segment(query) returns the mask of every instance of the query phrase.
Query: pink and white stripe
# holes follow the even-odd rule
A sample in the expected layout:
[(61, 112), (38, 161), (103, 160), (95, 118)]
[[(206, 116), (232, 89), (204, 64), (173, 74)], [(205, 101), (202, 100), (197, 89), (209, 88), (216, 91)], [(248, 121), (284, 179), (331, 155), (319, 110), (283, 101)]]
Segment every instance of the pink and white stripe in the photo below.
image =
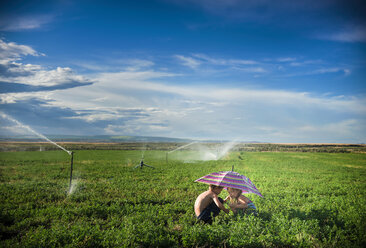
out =
[(227, 187), (239, 189), (243, 191), (243, 193), (253, 193), (263, 197), (262, 195), (256, 187), (251, 181), (249, 178), (236, 172), (230, 171), (219, 171), (221, 172), (217, 172), (211, 173), (196, 180), (194, 181), (209, 184), (211, 184), (224, 187), (225, 188), (229, 188)]

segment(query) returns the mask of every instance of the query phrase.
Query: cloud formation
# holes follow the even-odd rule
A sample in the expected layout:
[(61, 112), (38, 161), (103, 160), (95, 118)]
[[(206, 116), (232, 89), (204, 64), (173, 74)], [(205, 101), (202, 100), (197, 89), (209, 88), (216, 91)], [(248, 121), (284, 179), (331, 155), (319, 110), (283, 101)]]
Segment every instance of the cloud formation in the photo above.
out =
[(181, 61), (183, 65), (191, 68), (194, 69), (198, 68), (201, 64), (202, 63), (198, 60), (194, 58), (181, 55), (175, 55), (176, 58)]
[[(182, 137), (205, 138), (214, 136), (219, 137), (272, 141), (295, 141), (299, 139), (310, 141), (307, 137), (311, 137), (310, 133), (317, 134), (316, 127), (325, 130), (327, 125), (331, 127), (343, 122), (341, 115), (352, 115), (357, 122), (347, 128), (351, 130), (363, 128), (362, 119), (366, 112), (366, 104), (364, 100), (355, 97), (327, 96), (317, 96), (304, 92), (297, 92), (282, 90), (257, 90), (253, 89), (217, 87), (170, 85), (169, 77), (155, 77), (164, 73), (139, 71), (137, 72), (124, 72), (100, 74), (95, 84), (83, 87), (83, 91), (77, 92), (72, 89), (53, 92), (48, 95), (49, 101), (47, 105), (51, 107), (66, 107), (73, 110), (75, 115), (69, 118), (76, 120), (82, 120), (90, 124), (96, 124), (100, 127), (104, 126), (104, 132), (111, 134), (131, 134)], [(331, 128), (317, 141), (331, 137), (340, 142), (342, 136), (335, 128)], [(314, 127), (306, 129), (299, 128), (305, 126)], [(158, 79), (162, 82), (152, 82)], [(267, 129), (263, 124), (268, 123)]]
[[(259, 90), (239, 88), (188, 86), (169, 85), (169, 82), (154, 82), (150, 80), (164, 81), (170, 77), (155, 77), (160, 73), (140, 72), (120, 72), (115, 75), (101, 74), (96, 83), (83, 87), (83, 91), (76, 91), (72, 88), (53, 92), (34, 94), (19, 93), (1, 95), (2, 100), (17, 106), (26, 102), (32, 102), (36, 99), (42, 104), (42, 108), (55, 109), (64, 109), (68, 111), (68, 115), (56, 116), (62, 119), (80, 123), (87, 130), (92, 130), (110, 134), (145, 135), (179, 137), (204, 138), (212, 137), (249, 140), (295, 142), (300, 140), (304, 142), (341, 141), (344, 135), (355, 130), (360, 130), (364, 128), (362, 120), (366, 113), (366, 104), (364, 100), (355, 97), (317, 96), (304, 92), (294, 92), (282, 90)], [(340, 116), (345, 115), (354, 117), (352, 124)], [(314, 141), (314, 134), (319, 134), (321, 129), (325, 132)], [(340, 133), (337, 129), (340, 125), (345, 128)], [(352, 136), (359, 141), (366, 137)], [(141, 78), (141, 74), (152, 75), (152, 79), (146, 76)]]
[(16, 61), (20, 59), (24, 56), (30, 55), (33, 56), (38, 56), (42, 55), (29, 46), (24, 45), (20, 45), (13, 42), (6, 42), (1, 39), (0, 40), (0, 63), (3, 64)]
[[(366, 137), (361, 130), (366, 130), (366, 101), (361, 97), (353, 96), (323, 95), (310, 92), (256, 87), (247, 87), (244, 83), (233, 86), (227, 85), (225, 81), (215, 84), (184, 84), (187, 75), (169, 70), (156, 69), (156, 62), (132, 58), (123, 62), (125, 68), (111, 72), (97, 70), (92, 74), (93, 82), (88, 81), (87, 76), (77, 74), (69, 67), (58, 67), (51, 70), (40, 65), (23, 64), (21, 60), (25, 56), (42, 56), (31, 47), (2, 41), (0, 53), (1, 63), (4, 69), (0, 83), (8, 90), (0, 93), (0, 109), (10, 115), (26, 121), (38, 131), (44, 133), (91, 134), (108, 134), (162, 136), (201, 139), (205, 138), (251, 140), (275, 142), (362, 142)], [(179, 61), (191, 64), (183, 65), (197, 70), (204, 65), (234, 70), (248, 70), (276, 65), (290, 66), (294, 62), (307, 64), (303, 60), (293, 57), (285, 57), (267, 62), (241, 59), (230, 59), (216, 58), (203, 54), (171, 56)], [(318, 74), (339, 72), (348, 73), (345, 69), (336, 67), (328, 68), (316, 68), (313, 72)], [(0, 133), (10, 132), (13, 128), (5, 124)], [(198, 61), (196, 65), (186, 58)], [(268, 70), (255, 72), (264, 73)]]
[(252, 60), (236, 59), (232, 59), (214, 58), (209, 56), (205, 54), (199, 53), (201, 54), (193, 54), (189, 56), (183, 55), (175, 55), (174, 57), (180, 61), (182, 65), (186, 66), (194, 70), (202, 69), (200, 67), (210, 68), (212, 72), (216, 69), (213, 68), (220, 68), (220, 70), (237, 70), (252, 73), (263, 73), (267, 71), (258, 65), (261, 64), (257, 61)]
[(65, 67), (58, 67), (55, 69), (51, 69), (45, 68), (40, 65), (29, 64), (25, 64), (18, 62), (25, 56), (44, 56), (44, 54), (36, 52), (34, 49), (29, 46), (17, 44), (13, 42), (8, 43), (0, 39), (0, 81), (10, 83), (27, 85), (38, 86), (52, 86), (72, 84), (90, 84), (89, 80), (82, 76), (74, 73), (71, 68)]

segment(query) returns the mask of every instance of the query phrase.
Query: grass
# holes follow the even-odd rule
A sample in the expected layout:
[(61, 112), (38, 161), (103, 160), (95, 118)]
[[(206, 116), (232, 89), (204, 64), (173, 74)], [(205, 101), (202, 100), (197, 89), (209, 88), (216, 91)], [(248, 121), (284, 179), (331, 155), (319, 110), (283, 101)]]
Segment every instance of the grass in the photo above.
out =
[[(141, 157), (141, 151), (91, 150), (87, 151), (76, 151), (74, 158), (74, 174), (75, 191), (71, 194), (67, 193), (69, 180), (70, 156), (63, 151), (31, 152), (0, 152), (0, 173), (1, 247), (191, 247), (354, 247), (366, 247), (366, 154), (316, 153), (287, 153), (275, 152), (255, 153), (233, 152), (223, 160), (187, 162), (183, 160), (173, 160), (173, 156), (166, 162), (165, 152), (157, 151), (144, 151), (145, 162), (156, 168), (132, 169), (138, 164)], [(264, 196), (249, 195), (259, 209), (259, 217), (220, 214), (211, 226), (196, 223), (193, 206), (196, 197), (208, 188), (205, 184), (194, 183), (195, 179), (214, 171), (231, 170), (232, 164), (237, 172), (244, 174), (252, 180)], [(181, 150), (179, 158), (187, 158), (189, 154)], [(227, 194), (224, 190), (220, 196), (224, 198)]]

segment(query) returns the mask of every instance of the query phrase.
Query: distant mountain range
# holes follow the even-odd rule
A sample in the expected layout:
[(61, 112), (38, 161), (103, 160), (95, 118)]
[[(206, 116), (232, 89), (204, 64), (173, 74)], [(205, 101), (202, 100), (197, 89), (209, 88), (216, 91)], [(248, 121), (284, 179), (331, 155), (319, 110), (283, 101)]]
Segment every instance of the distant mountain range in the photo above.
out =
[[(183, 143), (187, 143), (192, 142), (197, 140), (189, 139), (176, 138), (162, 137), (140, 136), (129, 136), (107, 135), (81, 136), (74, 135), (44, 135), (49, 139), (55, 142), (76, 142), (99, 143), (97, 142), (104, 143), (133, 142), (162, 142)], [(40, 137), (26, 135), (12, 136), (0, 135), (0, 141), (5, 142), (7, 141), (12, 142), (47, 142), (46, 140)], [(213, 143), (230, 142), (227, 140), (200, 140), (200, 142), (213, 142)], [(255, 141), (246, 141), (243, 143), (262, 143)]]

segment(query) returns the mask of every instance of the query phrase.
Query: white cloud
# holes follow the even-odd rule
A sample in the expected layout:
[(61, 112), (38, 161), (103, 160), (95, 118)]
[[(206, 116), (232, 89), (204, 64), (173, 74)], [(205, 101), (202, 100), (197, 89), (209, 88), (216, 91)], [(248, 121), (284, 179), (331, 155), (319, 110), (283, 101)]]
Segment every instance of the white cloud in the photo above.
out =
[(34, 65), (28, 64), (24, 65), (20, 63), (12, 63), (12, 65), (17, 65), (14, 67), (9, 67), (8, 72), (13, 75), (6, 77), (0, 75), (0, 80), (7, 82), (16, 83), (35, 86), (54, 86), (68, 84), (76, 82), (83, 84), (91, 82), (83, 76), (74, 73), (71, 68), (65, 67), (58, 67), (53, 70), (46, 70), (38, 65)]
[[(200, 72), (208, 72), (210, 73), (218, 71), (217, 67), (220, 66), (220, 70), (229, 71), (234, 70), (246, 72), (251, 73), (264, 73), (268, 71), (262, 67), (258, 66), (254, 67), (252, 66), (260, 63), (254, 60), (234, 59), (230, 59), (214, 58), (204, 54), (193, 54), (192, 56), (174, 55), (181, 61), (183, 65), (191, 68), (196, 70), (200, 67)], [(204, 65), (204, 69), (201, 69)]]
[[(40, 92), (36, 95), (30, 94), (2, 94), (0, 97), (3, 101), (14, 102), (18, 100), (34, 97), (45, 100), (45, 106), (67, 108), (75, 111), (76, 115), (72, 118), (81, 120), (87, 123), (111, 122), (104, 127), (105, 132), (111, 134), (142, 135), (200, 138), (236, 138), (246, 140), (253, 140), (277, 142), (311, 142), (311, 137), (317, 141), (325, 140), (330, 141), (333, 136), (335, 141), (345, 140), (352, 134), (355, 140), (352, 129), (361, 131), (365, 128), (360, 120), (366, 113), (366, 101), (355, 97), (347, 97), (315, 96), (309, 93), (280, 90), (266, 90), (238, 88), (192, 86), (188, 87), (169, 83), (170, 78), (175, 75), (156, 71), (123, 72), (114, 73), (105, 73), (99, 74), (95, 84), (84, 86), (82, 91), (73, 89), (67, 89), (50, 92), (45, 95)], [(321, 124), (327, 116), (341, 116), (345, 114), (355, 116), (353, 123), (341, 117), (331, 118), (325, 124)], [(335, 136), (337, 128), (347, 128), (348, 132), (341, 132)], [(310, 113), (310, 116), (297, 116), (301, 112)], [(328, 130), (327, 135), (320, 135), (321, 131)], [(265, 127), (264, 123), (271, 123)], [(301, 123), (310, 123), (305, 125)]]
[(136, 59), (132, 59), (127, 61), (129, 65), (127, 68), (127, 70), (133, 71), (137, 71), (139, 70), (148, 68), (153, 66), (155, 63), (149, 60)]
[(162, 135), (167, 134), (172, 127), (166, 124), (168, 115), (168, 113), (164, 113), (164, 111), (154, 108), (146, 107), (148, 108), (133, 109), (131, 110), (142, 114), (140, 115), (135, 115), (134, 118), (125, 118), (121, 120), (120, 124), (109, 124), (104, 130), (109, 134), (120, 134), (122, 133), (128, 135), (136, 135), (137, 132), (140, 135)]
[(23, 45), (19, 45), (13, 42), (7, 43), (0, 39), (0, 61), (1, 71), (0, 80), (5, 82), (16, 83), (35, 86), (51, 86), (62, 85), (72, 83), (78, 83), (83, 84), (91, 82), (81, 75), (76, 75), (71, 68), (65, 67), (58, 67), (54, 70), (46, 69), (39, 65), (29, 64), (25, 64), (17, 62), (27, 55), (34, 56), (39, 56), (44, 54), (39, 53), (29, 46)]
[(53, 70), (38, 70), (34, 72), (31, 76), (22, 77), (22, 76), (18, 77), (11, 82), (16, 82), (29, 85), (40, 86), (53, 86), (67, 84), (75, 82), (82, 83), (89, 83), (90, 81), (83, 76), (74, 73), (71, 68), (66, 67), (62, 68), (63, 67), (58, 67)]
[(129, 71), (134, 71), (147, 70), (153, 67), (156, 63), (151, 60), (145, 59), (114, 59), (102, 57), (100, 57), (98, 62), (92, 61), (73, 61), (72, 64), (83, 69), (86, 69), (90, 71), (99, 72), (122, 71), (120, 70)]
[[(104, 81), (108, 84), (106, 81), (112, 81), (116, 83), (119, 80), (118, 84), (123, 84), (128, 80), (142, 80), (159, 78), (179, 76), (179, 74), (170, 73), (151, 70), (148, 70), (144, 71), (125, 71), (106, 73), (101, 73), (97, 75), (96, 74), (96, 79)], [(135, 87), (132, 84), (131, 87)]]
[(141, 120), (137, 121), (129, 121), (124, 124), (126, 125), (109, 125), (104, 129), (107, 134), (113, 135), (117, 135), (122, 133), (126, 135), (130, 135), (135, 136), (137, 132), (138, 134), (142, 136), (149, 136), (152, 132), (156, 135), (163, 134), (167, 132), (170, 128), (166, 126), (159, 124), (153, 124), (141, 122)]
[(322, 63), (322, 60), (306, 60), (304, 61), (300, 61), (292, 62), (291, 61), (290, 66), (303, 66), (315, 64), (319, 64)]
[[(104, 120), (115, 120), (125, 117), (122, 115), (120, 115), (112, 113), (94, 113), (96, 114), (91, 114), (76, 116), (68, 118), (71, 119), (79, 119), (84, 120), (87, 122), (94, 122)], [(76, 112), (77, 114), (77, 111)]]
[(3, 104), (9, 104), (16, 103), (22, 101), (27, 101), (33, 99), (42, 99), (47, 101), (51, 100), (50, 95), (52, 93), (48, 92), (44, 92), (38, 91), (40, 92), (33, 92), (13, 93), (6, 93), (0, 94), (0, 103)]
[(4, 124), (6, 123), (1, 123), (3, 122), (3, 118), (1, 115), (0, 120), (0, 133), (7, 135), (6, 134), (24, 135), (29, 135), (29, 131), (27, 129), (16, 123), (12, 123), (8, 125)]
[[(333, 136), (336, 141), (351, 139), (359, 141), (366, 138), (362, 133), (366, 128), (364, 117), (366, 113), (366, 102), (362, 97), (319, 95), (303, 92), (284, 90), (249, 88), (244, 86), (231, 87), (224, 82), (213, 85), (193, 84), (186, 85), (178, 83), (183, 75), (149, 68), (156, 64), (148, 60), (131, 60), (122, 71), (97, 73), (92, 76), (95, 83), (86, 85), (81, 89), (71, 88), (40, 92), (6, 93), (0, 94), (0, 100), (3, 105), (30, 102), (42, 103), (41, 107), (59, 109), (67, 109), (68, 114), (67, 121), (79, 121), (82, 128), (89, 135), (87, 125), (94, 125), (106, 133), (117, 134), (168, 136), (172, 137), (240, 139), (279, 142), (310, 142), (310, 139), (331, 140)], [(26, 55), (37, 56), (37, 52), (31, 48), (3, 42), (4, 50), (8, 55), (3, 57), (9, 76), (2, 76), (4, 80), (12, 78), (16, 82), (37, 86), (55, 86), (75, 81), (81, 84), (88, 81), (84, 76), (75, 74), (71, 68), (46, 69), (38, 65), (20, 63), (19, 60)], [(200, 67), (204, 64), (226, 66), (232, 68), (236, 67), (258, 73), (265, 72), (260, 63), (255, 65), (243, 60), (223, 60), (202, 56), (192, 55)], [(320, 68), (311, 72), (318, 74), (339, 72), (350, 73), (346, 68)], [(340, 128), (344, 130), (337, 133)]]
[[(326, 142), (331, 142), (335, 140), (340, 140), (344, 137), (348, 137), (348, 140), (353, 140), (354, 143), (364, 142), (365, 137), (362, 133), (365, 127), (365, 123), (362, 123), (363, 121), (355, 119), (345, 119), (340, 121), (334, 122), (328, 122), (324, 124), (319, 124), (315, 123), (297, 127), (293, 131), (300, 135), (305, 141), (307, 136), (312, 138), (313, 140), (315, 136), (320, 142), (322, 140)], [(308, 137), (308, 142), (311, 140)]]
[(351, 27), (336, 33), (324, 35), (319, 35), (317, 36), (321, 39), (336, 41), (343, 42), (366, 42), (366, 27)]
[(21, 31), (25, 30), (38, 29), (54, 20), (54, 17), (50, 15), (40, 15), (38, 16), (22, 16), (18, 17), (14, 16), (4, 16), (0, 22), (0, 30), (3, 31)]
[[(360, 118), (366, 114), (366, 102), (360, 98), (348, 97), (315, 96), (305, 92), (299, 92), (275, 90), (261, 90), (238, 88), (190, 86), (190, 87), (169, 84), (169, 78), (164, 73), (149, 71), (141, 72), (125, 72), (100, 74), (95, 84), (83, 87), (83, 91), (72, 89), (60, 90), (34, 96), (47, 102), (47, 106), (73, 109), (77, 115), (72, 118), (86, 121), (88, 123), (94, 123), (102, 121), (111, 123), (105, 126), (105, 131), (110, 134), (153, 135), (176, 137), (204, 138), (213, 137), (232, 138), (236, 136), (245, 140), (252, 140), (285, 142), (305, 140), (309, 141), (308, 137), (320, 137), (318, 141), (324, 140), (328, 137), (335, 137), (341, 141), (341, 135), (335, 136), (329, 130), (328, 135), (319, 136), (315, 135), (311, 136), (311, 129), (306, 130), (305, 126), (300, 124), (306, 122), (315, 129), (320, 127), (324, 130), (330, 126), (321, 127), (322, 123), (327, 115), (333, 116), (352, 115)], [(7, 93), (5, 96), (15, 101), (32, 96), (24, 94), (13, 94), (12, 98)], [(298, 113), (313, 113), (309, 116), (298, 117)], [(353, 124), (362, 130), (362, 125), (359, 121)], [(151, 79), (158, 80), (168, 80), (168, 82), (152, 82)], [(331, 117), (327, 123), (337, 123)], [(338, 127), (333, 127), (334, 133)], [(270, 122), (269, 126), (262, 125)], [(97, 101), (102, 97), (104, 101)]]
[[(346, 76), (350, 75), (352, 71), (351, 70), (347, 68), (336, 67), (324, 68), (325, 67), (318, 69), (314, 69), (310, 71), (301, 72), (289, 74), (283, 75), (286, 77), (300, 76), (315, 75), (327, 74), (334, 73), (343, 73), (344, 76)], [(301, 66), (304, 64), (296, 64), (292, 66)]]
[(210, 64), (217, 65), (224, 65), (228, 66), (241, 65), (252, 65), (257, 64), (259, 63), (253, 60), (234, 59), (229, 59), (213, 58), (208, 56), (204, 54), (194, 54), (193, 56), (196, 58), (200, 59), (205, 62)]
[(155, 108), (132, 108), (112, 107), (96, 107), (87, 109), (79, 110), (74, 111), (79, 116), (68, 117), (68, 119), (77, 119), (84, 120), (87, 122), (91, 122), (116, 120), (125, 118), (130, 119), (138, 118), (148, 116), (152, 113), (160, 111)]
[(175, 57), (181, 61), (183, 65), (184, 65), (193, 69), (194, 69), (198, 68), (201, 64), (201, 62), (191, 57), (189, 57), (181, 55), (175, 55)]
[(18, 45), (17, 43), (11, 42), (7, 43), (0, 39), (0, 64), (4, 64), (16, 61), (20, 59), (21, 59), (21, 57), (29, 55), (34, 56), (38, 56), (42, 55), (29, 46), (25, 45)]
[[(161, 103), (163, 105), (165, 104), (164, 99), (170, 103), (171, 99), (182, 99), (186, 104), (195, 105), (202, 103), (218, 107), (222, 106), (240, 104), (262, 104), (296, 107), (300, 108), (307, 107), (321, 108), (339, 112), (366, 113), (365, 102), (356, 97), (344, 97), (314, 96), (309, 93), (280, 90), (262, 90), (238, 88), (213, 87), (201, 86), (181, 86), (173, 84), (158, 82), (153, 82), (149, 79), (157, 78), (162, 79), (175, 75), (162, 72), (148, 71), (140, 71), (138, 72), (103, 73), (96, 77), (96, 83), (92, 85), (83, 87), (83, 91), (77, 93), (72, 89), (57, 91), (50, 93), (57, 101), (51, 103), (56, 105), (59, 100), (61, 102), (59, 106), (67, 105), (80, 106), (80, 108), (87, 108), (99, 106), (118, 106), (122, 103), (124, 107), (132, 107), (136, 105), (145, 105)], [(103, 96), (104, 101), (95, 101)], [(79, 100), (78, 104), (72, 103)], [(70, 102), (65, 102), (68, 98)]]
[(296, 58), (292, 57), (285, 57), (277, 59), (278, 62), (292, 62), (298, 60)]
[(235, 67), (234, 69), (241, 71), (252, 73), (266, 73), (267, 71), (267, 70), (261, 67), (249, 67), (243, 68)]

